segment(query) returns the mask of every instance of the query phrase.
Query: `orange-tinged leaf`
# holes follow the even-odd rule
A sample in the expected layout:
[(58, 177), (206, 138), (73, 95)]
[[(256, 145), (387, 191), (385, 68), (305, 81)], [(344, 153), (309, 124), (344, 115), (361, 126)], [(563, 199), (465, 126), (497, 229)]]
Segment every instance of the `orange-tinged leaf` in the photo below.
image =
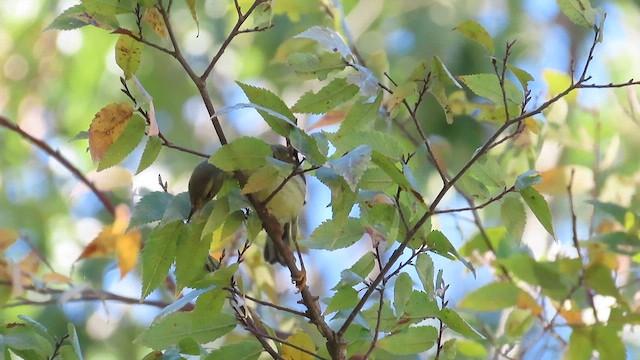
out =
[(115, 242), (117, 237), (113, 232), (113, 226), (107, 226), (87, 245), (76, 261), (81, 259), (103, 257), (110, 254), (114, 252), (115, 248)]
[(0, 252), (3, 252), (5, 250), (15, 242), (19, 237), (19, 232), (15, 230), (11, 229), (2, 228), (1, 230), (0, 228)]
[(42, 281), (48, 284), (69, 284), (71, 283), (71, 279), (69, 277), (59, 273), (53, 272), (52, 273), (48, 273), (42, 276)]
[(136, 229), (129, 232), (118, 237), (116, 244), (116, 256), (121, 275), (122, 278), (135, 267), (141, 248), (142, 239), (140, 231)]
[(566, 321), (568, 325), (581, 325), (583, 324), (582, 317), (582, 311), (580, 310), (573, 309), (569, 310), (565, 310), (561, 309), (559, 312), (560, 316), (562, 316)]
[(129, 79), (137, 71), (141, 61), (142, 51), (142, 44), (130, 36), (129, 35), (121, 34), (116, 43), (115, 52), (116, 63), (124, 72), (125, 79)]
[(93, 162), (96, 163), (100, 161), (108, 149), (118, 138), (121, 135), (133, 114), (133, 109), (128, 103), (112, 103), (101, 109), (95, 116), (91, 123), (89, 130), (89, 148)]
[(346, 112), (342, 110), (334, 110), (336, 111), (331, 111), (322, 116), (320, 119), (307, 129), (307, 131), (315, 130), (316, 129), (341, 123), (345, 116)]
[(530, 309), (533, 314), (537, 316), (542, 312), (542, 308), (540, 306), (530, 294), (524, 291), (520, 291), (517, 299), (516, 306), (521, 309)]
[[(310, 336), (306, 333), (300, 330), (294, 334), (290, 336), (286, 339), (287, 342), (309, 351), (310, 353), (315, 353), (315, 346)], [(295, 348), (283, 344), (281, 355), (284, 359), (289, 360), (312, 360), (316, 358), (309, 354)]]
[(145, 10), (144, 19), (150, 26), (156, 34), (163, 38), (168, 38), (168, 33), (165, 24), (164, 20), (161, 15), (157, 8), (153, 7), (150, 7)]
[(195, 0), (186, 0), (188, 7), (192, 16), (192, 17), (196, 23), (198, 30), (198, 35), (199, 33), (199, 22), (197, 18), (197, 15), (195, 7)]

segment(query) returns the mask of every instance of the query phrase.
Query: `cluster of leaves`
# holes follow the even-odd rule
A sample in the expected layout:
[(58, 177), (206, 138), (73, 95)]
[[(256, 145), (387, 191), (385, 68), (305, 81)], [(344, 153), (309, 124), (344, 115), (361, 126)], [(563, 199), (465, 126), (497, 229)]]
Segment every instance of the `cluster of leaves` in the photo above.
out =
[[(527, 219), (527, 207), (551, 237), (555, 236), (550, 206), (541, 192), (544, 177), (531, 168), (531, 145), (518, 145), (517, 140), (538, 136), (540, 124), (534, 118), (581, 88), (626, 86), (636, 83), (591, 85), (587, 74), (595, 46), (601, 40), (603, 17), (584, 0), (557, 1), (564, 14), (576, 24), (594, 30), (594, 40), (582, 73), (551, 78), (548, 101), (532, 105), (529, 89), (533, 76), (509, 62), (513, 43), (507, 44), (503, 58), (496, 58), (494, 40), (477, 21), (465, 21), (455, 29), (481, 46), (491, 58), (492, 73), (453, 76), (438, 57), (419, 63), (406, 79), (397, 82), (387, 75), (390, 85), (366, 65), (353, 44), (344, 41), (339, 28), (314, 26), (294, 37), (306, 44), (286, 56), (292, 72), (323, 84), (319, 90), (305, 93), (291, 106), (268, 89), (237, 82), (249, 101), (208, 113), (223, 146), (208, 160), (221, 169), (237, 174), (192, 223), (184, 223), (190, 207), (187, 193), (151, 192), (135, 204), (130, 220), (125, 210), (115, 211), (115, 219), (83, 253), (82, 258), (116, 253), (122, 276), (134, 269), (144, 228), (151, 228), (141, 253), (142, 301), (159, 287), (183, 295), (165, 308), (135, 342), (153, 349), (148, 358), (171, 358), (188, 354), (206, 358), (257, 358), (264, 350), (274, 357), (289, 359), (372, 357), (383, 359), (432, 351), (436, 358), (486, 358), (491, 350), (507, 357), (523, 336), (537, 329), (554, 334), (559, 317), (572, 329), (569, 341), (561, 340), (569, 359), (590, 358), (594, 351), (614, 359), (624, 357), (624, 345), (617, 335), (624, 324), (638, 324), (640, 317), (614, 280), (615, 254), (637, 256), (637, 216), (631, 209), (595, 200), (592, 204), (624, 226), (624, 231), (603, 233), (581, 244), (574, 229), (575, 256), (542, 261), (519, 250)], [(123, 71), (122, 89), (132, 102), (108, 104), (96, 114), (88, 130), (89, 150), (99, 171), (118, 164), (146, 139), (137, 173), (154, 163), (163, 147), (199, 154), (195, 150), (176, 147), (168, 141), (156, 122), (153, 101), (136, 77), (143, 49), (152, 48), (176, 58), (200, 90), (225, 47), (198, 77), (180, 52), (171, 25), (172, 1), (86, 0), (62, 13), (51, 25), (51, 29), (68, 30), (90, 25), (118, 34), (115, 60)], [(264, 264), (250, 253), (250, 244), (262, 242), (261, 229), (274, 234), (264, 207), (247, 195), (271, 186), (275, 174), (287, 179), (302, 174), (315, 177), (330, 189), (332, 217), (313, 230), (310, 236), (294, 245), (310, 249), (336, 250), (364, 244), (370, 250), (342, 272), (339, 280), (321, 306), (305, 284), (306, 268), (289, 260), (286, 265), (301, 294), (302, 312), (258, 297), (262, 290), (272, 294), (252, 273)], [(417, 112), (428, 96), (441, 106), (448, 124), (465, 115), (489, 125), (494, 130), (461, 169), (450, 169), (433, 138), (426, 136)], [(465, 295), (457, 307), (471, 312), (509, 311), (504, 335), (480, 328), (482, 324), (449, 305), (444, 271), (435, 269), (433, 255), (462, 262), (470, 272), (488, 263), (496, 272), (496, 280)], [(267, 141), (242, 136), (229, 142), (219, 128), (218, 117), (241, 108), (254, 108), (273, 131), (302, 157), (297, 166), (274, 161)], [(24, 343), (25, 334), (46, 332), (36, 322), (24, 317), (25, 323), (3, 330), (4, 345), (14, 353), (33, 356), (75, 350), (70, 357), (82, 358), (77, 341), (43, 341), (33, 348)], [(448, 238), (445, 230), (432, 226), (433, 217), (472, 211), (479, 231), (458, 250)], [(239, 1), (234, 2), (239, 20), (228, 40), (244, 32), (267, 30), (270, 26), (270, 1), (253, 1), (244, 13)], [(313, 324), (318, 331), (279, 335), (246, 300)], [(337, 131), (306, 131), (298, 126), (296, 114), (324, 114), (314, 129), (337, 124)], [(502, 225), (484, 228), (477, 211), (499, 204)], [(598, 295), (611, 297), (617, 301), (607, 319), (599, 318), (593, 300)], [(440, 177), (441, 184), (435, 192), (413, 175), (426, 169)], [(443, 208), (443, 197), (456, 191), (469, 205), (462, 208)], [(231, 334), (239, 323), (246, 331), (213, 351), (204, 345)], [(401, 127), (407, 117), (416, 130), (387, 131), (389, 122)], [(202, 268), (213, 253), (218, 257), (214, 272)], [(251, 14), (257, 27), (245, 31), (240, 27)], [(342, 16), (338, 7), (325, 4), (327, 12), (337, 19)], [(595, 323), (587, 323), (582, 315), (586, 308), (594, 311)], [(194, 20), (198, 21), (195, 1), (186, 1)], [(127, 16), (136, 24), (128, 28), (119, 23)], [(544, 304), (550, 304), (553, 316), (549, 319)], [(201, 90), (205, 105), (212, 100)], [(165, 48), (162, 42), (169, 41), (174, 48)], [(421, 283), (414, 285), (414, 272)], [(236, 240), (246, 239), (244, 247)]]

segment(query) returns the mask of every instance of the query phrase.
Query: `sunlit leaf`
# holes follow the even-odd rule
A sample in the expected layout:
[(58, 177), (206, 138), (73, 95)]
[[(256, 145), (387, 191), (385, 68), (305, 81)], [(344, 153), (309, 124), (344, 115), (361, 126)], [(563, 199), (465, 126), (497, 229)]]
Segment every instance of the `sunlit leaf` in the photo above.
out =
[(146, 23), (150, 26), (157, 35), (163, 38), (168, 38), (168, 34), (167, 29), (161, 14), (160, 13), (157, 8), (152, 6), (153, 7), (148, 7), (145, 11), (143, 18)]
[(459, 31), (466, 37), (478, 43), (486, 49), (489, 55), (493, 55), (495, 50), (493, 40), (492, 38), (485, 28), (477, 22), (473, 20), (468, 20), (453, 28)]
[(305, 38), (317, 41), (321, 45), (331, 52), (338, 53), (347, 61), (351, 61), (354, 57), (349, 47), (335, 31), (326, 27), (314, 26), (295, 36), (297, 38)]
[[(316, 352), (314, 343), (310, 336), (305, 332), (301, 330), (298, 330), (292, 335), (287, 338), (286, 341), (301, 348), (306, 350), (311, 353), (315, 353)], [(281, 352), (281, 356), (286, 360), (313, 360), (316, 358), (314, 356), (308, 353), (292, 347), (283, 344)]]
[(485, 338), (479, 333), (474, 329), (456, 312), (452, 309), (448, 308), (445, 308), (440, 311), (439, 319), (450, 328), (455, 331), (467, 338)]
[(532, 211), (536, 217), (551, 236), (555, 236), (553, 228), (553, 221), (551, 213), (549, 206), (543, 196), (533, 188), (529, 187), (519, 190), (520, 194), (525, 202)]
[(433, 326), (419, 326), (415, 327), (411, 327), (399, 333), (387, 336), (378, 341), (378, 346), (394, 355), (409, 355), (419, 353), (428, 350), (433, 346), (438, 335), (438, 331)]
[(512, 196), (507, 196), (503, 198), (501, 205), (501, 216), (503, 223), (512, 239), (520, 242), (523, 234), (526, 223), (526, 214), (524, 206), (520, 200)]
[(108, 148), (98, 163), (97, 170), (100, 171), (120, 163), (125, 158), (138, 146), (144, 136), (145, 122), (140, 116), (135, 116), (130, 120), (128, 121), (126, 126), (122, 132), (114, 142)]
[(589, 0), (556, 0), (559, 7), (565, 16), (575, 24), (588, 28), (593, 28), (596, 24), (596, 12), (592, 7)]
[(123, 70), (125, 79), (131, 78), (137, 71), (141, 62), (142, 50), (143, 45), (132, 37), (125, 34), (121, 34), (116, 42), (115, 53), (116, 64)]
[(133, 109), (128, 103), (113, 103), (106, 106), (99, 111), (92, 120), (89, 130), (89, 149), (94, 163), (100, 161), (109, 148), (121, 135), (133, 115)]
[(208, 356), (203, 359), (208, 360), (226, 359), (243, 360), (256, 360), (264, 350), (261, 344), (256, 340), (250, 339), (252, 340), (244, 340), (240, 342), (223, 346), (210, 352)]
[(261, 139), (250, 137), (241, 137), (223, 146), (211, 157), (210, 162), (220, 168), (226, 171), (243, 170), (254, 169), (262, 166), (267, 163), (267, 157), (271, 157), (273, 153), (269, 145)]
[(199, 32), (199, 22), (197, 17), (196, 6), (196, 0), (186, 0), (189, 10), (193, 19), (196, 23), (196, 25), (198, 29), (198, 34)]
[(347, 83), (343, 78), (336, 78), (316, 93), (310, 92), (305, 93), (296, 103), (291, 110), (297, 113), (311, 113), (316, 114), (325, 113), (335, 108), (339, 105), (351, 99), (358, 91), (358, 87)]
[(371, 163), (371, 147), (367, 145), (361, 145), (343, 156), (328, 162), (328, 166), (337, 174), (341, 176), (348, 184), (352, 191), (355, 191), (362, 176)]
[(162, 148), (162, 141), (159, 137), (155, 136), (150, 136), (147, 140), (140, 162), (136, 171), (136, 175), (143, 171), (147, 168), (152, 165), (157, 158)]
[(347, 218), (347, 219), (343, 226), (336, 226), (336, 221), (331, 219), (324, 222), (316, 228), (309, 238), (299, 242), (308, 248), (319, 249), (333, 250), (350, 246), (360, 239), (364, 234), (364, 229), (359, 219), (353, 218)]
[(293, 124), (297, 122), (296, 118), (284, 102), (277, 96), (269, 90), (237, 82), (250, 101), (255, 104), (271, 110), (289, 120), (287, 121), (263, 110), (257, 109), (258, 113), (263, 117), (272, 130), (279, 134), (279, 135), (287, 137)]
[(326, 300), (327, 306), (325, 310), (324, 309), (324, 314), (329, 314), (337, 311), (350, 309), (354, 308), (359, 301), (359, 297), (357, 291), (351, 287), (341, 287), (333, 296)]
[(519, 87), (509, 80), (505, 78), (504, 88), (506, 99), (503, 96), (502, 89), (498, 77), (494, 74), (477, 74), (473, 75), (469, 75), (459, 76), (458, 79), (464, 83), (469, 89), (479, 96), (487, 99), (498, 105), (502, 105), (505, 101), (516, 105), (520, 105), (524, 98), (523, 92)]

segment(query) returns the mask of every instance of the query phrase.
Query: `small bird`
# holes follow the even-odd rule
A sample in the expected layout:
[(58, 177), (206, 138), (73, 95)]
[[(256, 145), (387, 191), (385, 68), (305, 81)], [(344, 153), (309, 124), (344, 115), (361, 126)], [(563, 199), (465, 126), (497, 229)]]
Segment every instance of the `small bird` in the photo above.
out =
[[(254, 193), (255, 198), (262, 203), (268, 200), (264, 205), (271, 215), (279, 222), (283, 229), (283, 239), (287, 244), (297, 239), (298, 227), (297, 222), (299, 213), (305, 203), (306, 187), (305, 175), (299, 174), (288, 180), (275, 194), (271, 196), (287, 177), (283, 175), (275, 175), (264, 188)], [(226, 178), (229, 174), (205, 160), (194, 169), (189, 182), (188, 188), (191, 204), (191, 209), (187, 221), (188, 222), (219, 192)], [(297, 158), (293, 156), (288, 147), (281, 145), (271, 145), (273, 158), (291, 164), (298, 164)], [(268, 238), (265, 244), (264, 255), (265, 260), (272, 264), (276, 262), (285, 265), (284, 257), (276, 249), (272, 240)]]
[(209, 201), (211, 201), (220, 190), (227, 176), (224, 171), (207, 161), (203, 161), (195, 167), (190, 178), (188, 186), (188, 190), (191, 204), (191, 208), (187, 220), (188, 223), (195, 214), (199, 212)]
[[(275, 194), (269, 200), (265, 205), (270, 214), (279, 222), (283, 229), (283, 241), (288, 244), (297, 239), (298, 229), (298, 216), (305, 202), (306, 190), (306, 181), (304, 175), (300, 174), (288, 180), (282, 188)], [(279, 263), (285, 266), (285, 261), (283, 255), (276, 250), (274, 242), (271, 238), (267, 238), (264, 250), (264, 259), (270, 263)], [(273, 152), (273, 157), (278, 160), (292, 164), (298, 164), (298, 160), (290, 151), (288, 147), (281, 145), (270, 145)], [(255, 193), (256, 199), (263, 202), (279, 187), (286, 177), (284, 176), (275, 176), (268, 186)]]

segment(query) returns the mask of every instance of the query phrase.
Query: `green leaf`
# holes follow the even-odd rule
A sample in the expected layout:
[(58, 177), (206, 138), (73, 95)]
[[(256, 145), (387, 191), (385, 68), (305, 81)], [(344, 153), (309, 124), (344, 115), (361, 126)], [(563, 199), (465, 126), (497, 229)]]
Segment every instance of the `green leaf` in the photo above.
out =
[(177, 244), (185, 241), (189, 234), (188, 227), (181, 221), (176, 221), (165, 225), (156, 227), (151, 233), (142, 251), (142, 299), (146, 298), (153, 290), (163, 283), (174, 260), (176, 253)]
[(502, 201), (501, 206), (501, 217), (503, 225), (505, 226), (511, 238), (519, 242), (521, 241), (526, 223), (526, 214), (524, 206), (518, 198), (511, 196), (505, 196)]
[(150, 166), (157, 158), (162, 148), (162, 141), (159, 137), (155, 136), (149, 136), (139, 164), (135, 174), (138, 174)]
[(473, 20), (468, 20), (453, 28), (459, 31), (463, 35), (471, 40), (475, 41), (485, 48), (489, 54), (489, 55), (493, 55), (495, 51), (494, 43), (492, 38), (485, 28), (477, 22)]
[(409, 300), (406, 305), (404, 312), (401, 317), (401, 321), (409, 323), (419, 323), (428, 318), (434, 318), (438, 316), (440, 312), (440, 310), (433, 296), (424, 292), (413, 290), (410, 295)]
[(339, 283), (331, 289), (333, 290), (337, 290), (344, 287), (348, 287), (356, 285), (361, 283), (365, 281), (366, 277), (373, 269), (376, 263), (376, 259), (373, 252), (367, 252), (353, 265), (348, 269), (343, 270), (341, 273), (341, 279)]
[(317, 78), (320, 80), (325, 80), (329, 74), (335, 71), (340, 71), (344, 69), (346, 65), (340, 54), (334, 53), (324, 53), (319, 56), (309, 53), (293, 53), (288, 56), (287, 61), (292, 68), (298, 75)]
[[(475, 235), (460, 248), (461, 255), (468, 257), (472, 256), (474, 252), (478, 251), (481, 255), (491, 250), (487, 244), (487, 242), (491, 243), (492, 248), (496, 250), (499, 256), (509, 255), (502, 251), (503, 248), (509, 253), (511, 248), (510, 242), (506, 239), (507, 231), (504, 226), (499, 226), (495, 227), (486, 228), (484, 232), (479, 232)], [(487, 239), (484, 238), (486, 234)]]
[(361, 145), (338, 159), (330, 160), (327, 165), (332, 170), (346, 181), (352, 191), (356, 191), (359, 181), (366, 169), (370, 166), (371, 160), (371, 147), (367, 145)]
[(373, 150), (385, 155), (391, 159), (399, 160), (404, 153), (410, 153), (408, 144), (403, 143), (406, 139), (395, 136), (390, 133), (376, 130), (364, 129), (366, 130), (356, 130), (345, 136), (341, 136), (337, 133), (330, 137), (331, 142), (335, 145), (337, 153), (342, 153), (350, 151), (363, 144), (370, 146)]
[(122, 2), (118, 0), (82, 0), (82, 5), (86, 8), (88, 12), (103, 15), (116, 15), (128, 13), (132, 13), (134, 9), (130, 6), (126, 6), (127, 2)]
[(403, 272), (398, 275), (394, 287), (394, 300), (393, 304), (395, 309), (398, 314), (402, 314), (412, 292), (413, 286), (413, 282), (410, 276), (405, 272)]
[(237, 325), (236, 317), (225, 313), (212, 313), (210, 305), (216, 292), (209, 292), (200, 296), (196, 304), (195, 310), (191, 312), (180, 312), (171, 314), (154, 322), (149, 328), (141, 333), (133, 342), (155, 349), (164, 349), (172, 345), (177, 345), (182, 339), (191, 338), (199, 343), (207, 343), (215, 340), (223, 336), (233, 330)]
[(542, 182), (542, 176), (535, 170), (530, 170), (518, 176), (515, 182), (514, 186), (516, 191), (519, 191), (523, 189), (531, 187)]
[(611, 296), (617, 299), (621, 299), (621, 296), (616, 286), (615, 280), (613, 278), (611, 269), (601, 264), (592, 264), (585, 270), (584, 277), (585, 282), (592, 290), (601, 295)]
[(577, 25), (592, 29), (596, 24), (596, 12), (592, 7), (589, 0), (558, 0), (556, 1), (563, 14), (572, 22)]
[(586, 202), (593, 205), (596, 210), (604, 212), (610, 215), (617, 221), (621, 224), (625, 224), (625, 218), (626, 214), (629, 209), (614, 203), (604, 202), (599, 201), (595, 200), (587, 200)]
[(130, 79), (137, 71), (141, 62), (143, 44), (126, 34), (121, 34), (116, 42), (115, 51), (115, 57), (117, 65), (123, 70), (125, 79)]
[(458, 305), (461, 308), (478, 311), (498, 311), (510, 307), (518, 305), (522, 299), (535, 303), (535, 300), (528, 294), (512, 283), (504, 282), (495, 282), (484, 286), (468, 294), (462, 299)]
[(343, 78), (336, 78), (316, 93), (310, 92), (305, 93), (296, 103), (291, 110), (297, 113), (311, 113), (315, 114), (326, 113), (354, 97), (358, 92), (358, 88), (356, 85), (350, 84)]
[(505, 335), (512, 339), (516, 339), (521, 338), (527, 334), (536, 323), (537, 318), (530, 309), (518, 309), (516, 308), (511, 311), (508, 316), (505, 327)]
[(45, 30), (70, 30), (79, 28), (90, 24), (90, 20), (92, 18), (87, 12), (85, 8), (82, 4), (78, 4), (71, 7), (63, 11), (60, 15), (55, 18), (51, 24), (49, 24)]
[(316, 166), (323, 165), (327, 160), (326, 153), (320, 150), (316, 138), (308, 134), (301, 129), (296, 127), (291, 131), (290, 136), (291, 145), (300, 152), (311, 165)]
[(519, 81), (523, 89), (528, 89), (528, 83), (535, 80), (533, 76), (528, 72), (516, 66), (509, 63), (507, 63), (507, 67)]
[(355, 58), (349, 47), (335, 31), (326, 27), (314, 26), (295, 36), (295, 38), (305, 38), (313, 40), (317, 42), (331, 52), (340, 54), (344, 60), (351, 62)]
[(353, 244), (361, 238), (365, 232), (359, 219), (349, 217), (344, 224), (344, 226), (337, 227), (334, 219), (330, 219), (324, 222), (319, 226), (315, 230), (308, 239), (300, 241), (301, 245), (305, 246), (312, 249), (318, 249), (333, 250), (347, 247)]
[(152, 192), (145, 195), (135, 204), (132, 216), (129, 225), (129, 230), (145, 224), (161, 220), (164, 214), (166, 209), (174, 196), (166, 192)]
[(426, 207), (426, 204), (420, 193), (416, 190), (411, 182), (407, 178), (404, 173), (399, 170), (394, 163), (390, 158), (382, 154), (377, 151), (372, 151), (372, 161), (378, 168), (382, 170), (399, 186), (405, 190), (409, 192), (419, 200), (422, 205)]
[(601, 359), (626, 359), (626, 351), (625, 346), (619, 333), (622, 329), (618, 326), (614, 325), (608, 325), (596, 324), (593, 330), (592, 339), (594, 346), (594, 350), (598, 351)]
[(38, 333), (34, 331), (32, 327), (21, 323), (17, 323), (3, 329), (1, 340), (3, 344), (2, 352), (6, 351), (5, 346), (17, 353), (22, 352), (29, 352), (36, 356), (32, 357), (35, 359), (40, 358), (48, 358), (53, 351), (54, 345), (52, 341), (42, 336)]
[(429, 350), (434, 344), (438, 336), (438, 332), (435, 327), (429, 326), (419, 326), (415, 327), (411, 327), (399, 333), (387, 336), (378, 341), (377, 346), (389, 352), (394, 355), (410, 355), (420, 353)]
[(427, 237), (427, 244), (429, 245), (429, 249), (444, 257), (450, 258), (454, 257), (460, 261), (475, 275), (475, 269), (472, 264), (462, 257), (448, 239), (441, 231), (437, 230), (432, 230)]
[(145, 122), (140, 116), (133, 116), (129, 121), (122, 133), (118, 138), (107, 150), (98, 165), (97, 170), (100, 171), (113, 166), (119, 163), (135, 149), (141, 141), (144, 135)]
[[(29, 316), (23, 315), (16, 316), (21, 320), (25, 322), (27, 327), (28, 327), (35, 333), (39, 335), (44, 339), (48, 340), (51, 344), (55, 343), (56, 339), (54, 335), (43, 325), (34, 319), (30, 318)], [(71, 325), (73, 324), (68, 324)]]
[(67, 323), (67, 331), (69, 335), (69, 336), (68, 340), (71, 345), (74, 352), (75, 352), (74, 357), (76, 359), (83, 360), (83, 357), (81, 349), (80, 342), (75, 326), (71, 323)]
[(480, 343), (475, 341), (464, 339), (457, 339), (457, 351), (460, 355), (475, 359), (485, 359), (489, 357), (487, 349)]
[(241, 137), (223, 146), (214, 153), (209, 162), (225, 171), (244, 170), (255, 169), (264, 165), (267, 163), (267, 157), (273, 156), (273, 151), (267, 143), (260, 139), (252, 137)]
[(253, 22), (254, 28), (262, 28), (270, 26), (272, 23), (272, 18), (273, 14), (271, 2), (263, 2), (256, 5), (255, 9), (251, 15)]
[(187, 216), (189, 212), (190, 206), (190, 201), (189, 196), (187, 192), (183, 192), (178, 194), (171, 198), (171, 200), (167, 206), (161, 221), (160, 225), (165, 225), (177, 221), (184, 221)]
[(522, 197), (526, 203), (543, 226), (553, 237), (555, 237), (553, 227), (551, 212), (549, 207), (545, 199), (538, 191), (533, 188), (529, 187), (530, 188), (525, 188), (519, 191)]
[(225, 345), (212, 351), (205, 359), (206, 360), (228, 359), (241, 360), (256, 360), (264, 350), (260, 343), (256, 340), (246, 340), (230, 345)]
[(370, 125), (373, 124), (378, 117), (382, 99), (382, 95), (378, 95), (373, 102), (364, 100), (355, 103), (347, 112), (344, 119), (341, 123), (337, 135), (341, 137), (349, 136), (353, 131), (365, 129)]
[(203, 274), (203, 267), (209, 254), (210, 241), (201, 240), (201, 234), (205, 224), (202, 222), (195, 224), (191, 224), (189, 233), (180, 242), (176, 249), (175, 266), (175, 273), (177, 285), (177, 291), (185, 287), (190, 287), (190, 283), (200, 275)]
[(199, 22), (197, 17), (196, 6), (196, 0), (186, 0), (189, 10), (193, 19), (194, 20), (199, 32)]
[(359, 301), (358, 292), (354, 289), (350, 287), (343, 287), (338, 290), (333, 296), (325, 301), (327, 303), (327, 307), (324, 311), (324, 315), (329, 314), (337, 311), (351, 309), (355, 307)]
[(201, 234), (202, 238), (209, 235), (215, 231), (221, 226), (222, 226), (231, 212), (229, 207), (229, 203), (226, 198), (222, 199), (221, 198), (217, 198), (212, 201), (213, 205), (212, 210), (210, 214), (207, 219), (205, 226)]
[(593, 351), (593, 344), (591, 336), (591, 328), (583, 328), (578, 327), (571, 329), (573, 330), (570, 336), (569, 341), (569, 345), (565, 353), (564, 359), (571, 360), (591, 360)]
[(251, 103), (256, 104), (265, 108), (270, 109), (277, 113), (282, 115), (291, 121), (289, 122), (259, 109), (258, 112), (263, 118), (274, 132), (287, 138), (292, 127), (291, 123), (297, 123), (296, 118), (286, 104), (277, 96), (269, 90), (253, 86), (239, 82), (237, 82), (247, 96)]
[(357, 199), (358, 193), (357, 191), (353, 191), (343, 178), (327, 167), (322, 167), (316, 171), (316, 175), (319, 180), (331, 189), (331, 204), (333, 215), (333, 221), (335, 221), (335, 226), (338, 227), (344, 226), (344, 223), (347, 219)]
[[(495, 74), (477, 74), (473, 75), (469, 75), (459, 76), (458, 79), (464, 83), (472, 92), (481, 97), (489, 100), (498, 105), (502, 105), (504, 103), (502, 91), (499, 80)], [(524, 98), (523, 92), (519, 87), (509, 80), (505, 79), (504, 88), (507, 102), (517, 105), (521, 104)], [(510, 114), (514, 116), (520, 114)]]
[(455, 331), (467, 338), (484, 338), (481, 334), (471, 327), (458, 313), (453, 310), (449, 308), (445, 308), (440, 311), (439, 319), (450, 328)]
[(423, 286), (424, 291), (431, 296), (435, 295), (434, 278), (434, 266), (433, 261), (429, 255), (424, 253), (420, 253), (416, 258), (415, 266), (419, 278)]
[(388, 300), (383, 300), (382, 309), (379, 309), (377, 304), (359, 313), (366, 322), (370, 329), (375, 328), (379, 318), (380, 319), (379, 332), (394, 332), (403, 327), (408, 327), (408, 325), (400, 324)]

